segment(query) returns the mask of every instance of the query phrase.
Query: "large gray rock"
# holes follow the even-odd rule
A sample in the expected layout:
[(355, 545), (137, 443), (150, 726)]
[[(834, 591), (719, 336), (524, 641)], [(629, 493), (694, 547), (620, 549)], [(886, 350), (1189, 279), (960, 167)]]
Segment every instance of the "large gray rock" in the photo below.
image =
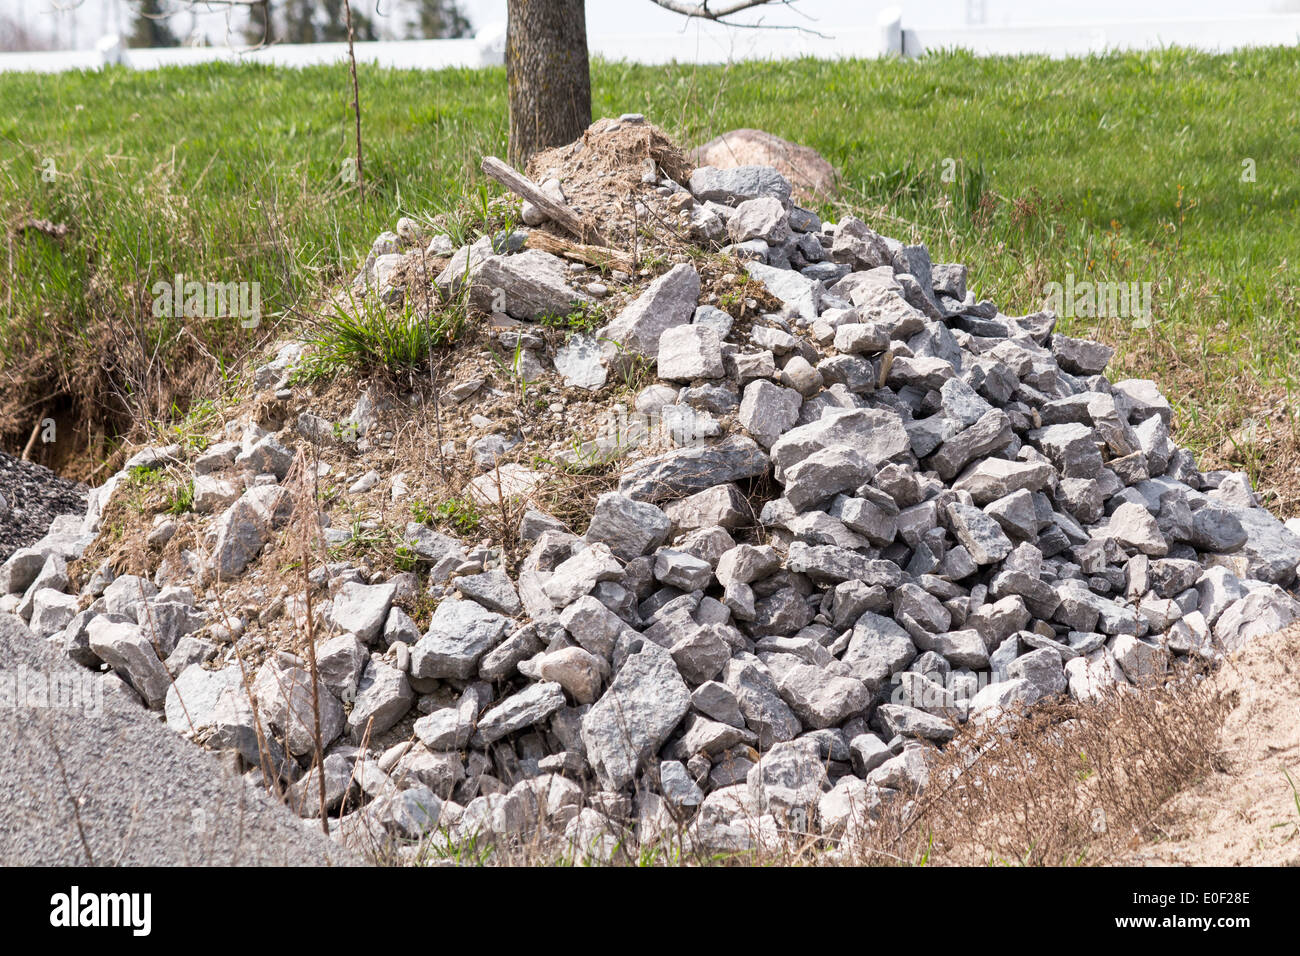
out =
[(396, 588), (394, 583), (367, 585), (354, 582), (345, 582), (334, 596), (331, 613), (334, 624), (342, 631), (352, 633), (365, 644), (373, 643), (383, 627), (391, 607)]
[(234, 692), (242, 692), (242, 676), (238, 666), (232, 666), (217, 670), (208, 670), (197, 664), (193, 664), (180, 673), (166, 693), (164, 710), (167, 726), (178, 733), (188, 734), (212, 725), (217, 702), (223, 692), (229, 688)]
[(1132, 502), (1119, 505), (1112, 514), (1104, 533), (1117, 541), (1123, 546), (1154, 557), (1159, 557), (1168, 553), (1168, 543), (1158, 527), (1156, 519), (1144, 505)]
[(953, 532), (978, 566), (989, 565), (1000, 561), (1011, 552), (1013, 545), (996, 520), (977, 508), (952, 501), (948, 506), (947, 513)]
[[(513, 255), (471, 255), (468, 270), (471, 303), (485, 312), (496, 311), (503, 304), (505, 313), (517, 319), (534, 320), (545, 314), (566, 316), (578, 303), (590, 301), (589, 296), (569, 284), (570, 273), (564, 260), (544, 251), (529, 249)], [(438, 284), (446, 290), (458, 290), (465, 280), (467, 271), (463, 259), (460, 266), (455, 258), (437, 278)]]
[(47, 638), (65, 629), (77, 615), (79, 602), (77, 596), (47, 587), (34, 591), (31, 600), (31, 614), (29, 624), (32, 631), (38, 638)]
[(654, 502), (704, 490), (718, 484), (758, 477), (766, 473), (769, 466), (768, 456), (756, 442), (744, 436), (733, 434), (714, 444), (681, 448), (632, 463), (623, 473), (618, 486), (619, 492), (637, 500)]
[(769, 447), (797, 422), (803, 398), (797, 390), (779, 386), (766, 379), (757, 379), (747, 384), (736, 420), (764, 447)]
[(215, 526), (216, 538), (212, 552), (211, 567), (214, 575), (221, 579), (238, 577), (259, 554), (270, 537), (271, 529), (266, 513), (255, 505), (245, 494), (220, 515)]
[(492, 611), (512, 617), (520, 613), (522, 609), (522, 604), (517, 591), (508, 574), (504, 570), (497, 569), (455, 579), (455, 586), (463, 596), (480, 604)]
[(776, 679), (780, 693), (805, 727), (815, 729), (834, 727), (864, 710), (870, 702), (871, 694), (862, 682), (853, 678), (833, 674), (821, 667), (808, 664), (800, 664), (785, 670)]
[(657, 373), (660, 379), (687, 382), (697, 379), (717, 379), (724, 375), (721, 338), (714, 329), (697, 324), (673, 326), (665, 330), (659, 341)]
[(790, 238), (789, 216), (785, 204), (780, 200), (770, 195), (740, 202), (727, 224), (727, 231), (732, 243), (741, 243), (754, 239), (761, 239), (772, 245), (781, 245)]
[(808, 815), (817, 805), (823, 792), (830, 789), (828, 775), (815, 742), (801, 739), (775, 744), (749, 771), (746, 782), (761, 811), (786, 814), (792, 811), (801, 811)]
[(954, 490), (969, 492), (977, 505), (983, 506), (1020, 490), (1039, 491), (1046, 487), (1055, 474), (1052, 466), (1043, 461), (1013, 461), (997, 458), (988, 458), (973, 464), (965, 470), (953, 484)]
[(284, 739), (286, 749), (296, 757), (313, 753), (317, 745), (313, 699), (319, 702), (320, 726), (320, 749), (327, 748), (344, 730), (345, 716), (342, 704), (322, 682), (313, 695), (310, 673), (304, 668), (296, 666), (285, 667), (269, 660), (259, 671), (253, 687), (253, 693), (258, 702), (260, 714)]
[(702, 202), (711, 200), (727, 205), (734, 205), (762, 197), (773, 197), (784, 204), (789, 202), (791, 194), (791, 185), (778, 171), (768, 166), (744, 165), (728, 168), (719, 168), (711, 166), (701, 166), (692, 173), (688, 183), (691, 193)]
[(791, 740), (802, 731), (801, 723), (785, 700), (771, 675), (755, 661), (734, 658), (724, 666), (722, 681), (734, 694), (747, 726), (757, 734), (760, 749), (768, 749), (778, 742)]
[(700, 288), (699, 274), (692, 265), (680, 263), (655, 280), (607, 326), (599, 334), (602, 339), (613, 342), (624, 352), (657, 360), (661, 338), (667, 329), (690, 323), (697, 305)]
[(602, 543), (594, 543), (560, 563), (543, 586), (544, 593), (558, 609), (565, 607), (587, 594), (600, 582), (616, 580), (623, 574), (623, 566), (615, 557), (610, 547)]
[(956, 733), (956, 728), (945, 719), (912, 707), (896, 704), (882, 704), (877, 710), (877, 716), (889, 736), (898, 735), (925, 739), (940, 743), (950, 740)]
[(811, 323), (817, 319), (824, 291), (822, 283), (818, 280), (809, 278), (797, 272), (768, 265), (748, 259), (744, 264), (747, 273), (754, 279), (762, 283), (767, 290), (795, 312), (806, 322)]
[(558, 683), (579, 705), (593, 703), (599, 695), (604, 675), (608, 668), (604, 660), (581, 647), (569, 646), (554, 650), (523, 662), (519, 666), (520, 672), (537, 680)]
[[(1247, 570), (1251, 577), (1287, 588), (1295, 581), (1297, 566), (1300, 562), (1300, 537), (1286, 528), (1279, 520), (1263, 508), (1233, 508), (1232, 513), (1240, 523), (1247, 539), (1237, 555), (1245, 560)], [(1211, 506), (1206, 506), (1193, 514), (1193, 526), (1195, 530), (1197, 517)]]
[(163, 706), (171, 680), (153, 643), (140, 626), (123, 622), (113, 622), (104, 616), (91, 621), (88, 628), (89, 647), (91, 651), (125, 677), (151, 708), (159, 708)]
[(850, 667), (850, 673), (874, 692), (917, 657), (917, 648), (909, 634), (892, 619), (867, 611), (858, 620), (853, 629), (849, 644), (841, 660)]
[(642, 641), (640, 647), (628, 656), (606, 692), (581, 720), (581, 736), (589, 761), (602, 785), (611, 790), (621, 790), (632, 782), (644, 761), (657, 751), (688, 710), (691, 702), (690, 692), (668, 651), (649, 641)]
[(406, 674), (379, 658), (371, 656), (360, 679), (352, 709), (347, 720), (348, 732), (358, 740), (368, 732), (371, 739), (387, 731), (407, 713), (415, 701), (415, 694), (410, 685)]
[(607, 492), (598, 497), (585, 538), (588, 542), (607, 544), (616, 557), (624, 561), (630, 561), (655, 549), (667, 539), (672, 522), (665, 512), (653, 504), (636, 500), (617, 492)]
[(442, 601), (434, 612), (427, 632), (411, 649), (411, 672), (414, 677), (468, 679), (474, 675), (480, 658), (500, 642), (509, 626), (509, 620), (484, 608), (475, 602), (448, 598)]
[(474, 739), (477, 745), (486, 746), (509, 734), (542, 721), (566, 705), (562, 687), (559, 683), (550, 681), (531, 685), (489, 710), (480, 718)]
[(855, 450), (871, 462), (878, 465), (908, 450), (911, 443), (901, 419), (896, 413), (874, 409), (829, 409), (816, 421), (790, 430), (772, 445), (771, 456), (779, 478), (785, 471), (817, 451), (838, 446)]
[(617, 639), (628, 627), (617, 615), (593, 596), (584, 595), (562, 611), (559, 618), (561, 624), (581, 647), (596, 655), (607, 658), (612, 654)]
[(952, 481), (968, 463), (1002, 449), (1012, 441), (1014, 436), (1009, 419), (1001, 409), (992, 409), (979, 418), (975, 423), (944, 441), (929, 459), (929, 463), (945, 481)]

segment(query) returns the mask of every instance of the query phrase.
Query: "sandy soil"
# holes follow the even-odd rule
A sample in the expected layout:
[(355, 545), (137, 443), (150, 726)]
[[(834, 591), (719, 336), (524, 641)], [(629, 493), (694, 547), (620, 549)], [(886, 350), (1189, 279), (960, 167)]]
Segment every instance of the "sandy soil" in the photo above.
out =
[(1237, 700), (1224, 725), (1221, 743), (1224, 769), (1175, 797), (1166, 807), (1157, 823), (1163, 837), (1136, 849), (1128, 858), (1117, 862), (1131, 865), (1300, 866), (1300, 806), (1285, 773), (1300, 787), (1300, 626), (1255, 640), (1235, 654), (1211, 679)]

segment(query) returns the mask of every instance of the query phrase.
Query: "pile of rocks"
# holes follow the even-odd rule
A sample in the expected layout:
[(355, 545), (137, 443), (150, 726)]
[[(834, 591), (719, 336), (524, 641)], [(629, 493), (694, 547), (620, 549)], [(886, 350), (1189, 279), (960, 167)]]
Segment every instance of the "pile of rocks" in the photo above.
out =
[[(248, 622), (216, 616), (218, 603), (192, 589), (241, 575), (289, 514), (283, 482), (294, 444), (321, 426), (305, 416), (276, 435), (252, 428), (194, 460), (196, 506), (213, 513), (207, 550), (161, 568), (153, 581), (103, 572), (72, 598), (62, 562), (93, 533), (111, 488), (94, 494), (85, 524), (16, 554), (0, 569), (0, 601), (83, 664), (108, 663), (175, 728), (283, 780), (302, 815), (319, 812), (318, 773), (304, 774), (314, 749), (313, 696), (319, 701), (327, 809), (341, 838), (356, 841), (526, 837), (542, 823), (585, 852), (608, 853), (673, 831), (701, 850), (741, 849), (807, 829), (834, 840), (859, 831), (883, 803), (926, 787), (931, 758), (964, 724), (1064, 694), (1078, 699), (1156, 679), (1188, 655), (1211, 659), (1300, 615), (1293, 597), (1300, 538), (1259, 505), (1244, 474), (1205, 472), (1170, 439), (1170, 407), (1150, 381), (1105, 379), (1110, 347), (1057, 333), (1052, 313), (1009, 316), (969, 293), (964, 266), (933, 263), (925, 246), (900, 244), (851, 217), (832, 225), (790, 202), (791, 185), (770, 167), (703, 168), (683, 184), (660, 180), (690, 223), (714, 219), (750, 277), (786, 305), (740, 333), (730, 314), (700, 299), (700, 277), (689, 261), (670, 267), (619, 313), (581, 355), (548, 354), (526, 324), (544, 310), (583, 298), (561, 259), (487, 243), (460, 249), (439, 282), (468, 282), (486, 301), (507, 288), (498, 326), (594, 391), (629, 353), (655, 363), (660, 381), (638, 394), (635, 411), (647, 419), (691, 421), (659, 451), (618, 436), (622, 478), (598, 500), (582, 533), (533, 508), (520, 527), (532, 550), (512, 576), (495, 555), (413, 522), (404, 531), (420, 570), (380, 579), (346, 563), (316, 568), (320, 684), (314, 696), (306, 661), (273, 654), (244, 687), (238, 666), (213, 666)], [(406, 609), (428, 588), (441, 598), (426, 629), (417, 629)], [(380, 750), (371, 742), (415, 713), (412, 737)], [(521, 468), (515, 490), (524, 496), (547, 476)]]

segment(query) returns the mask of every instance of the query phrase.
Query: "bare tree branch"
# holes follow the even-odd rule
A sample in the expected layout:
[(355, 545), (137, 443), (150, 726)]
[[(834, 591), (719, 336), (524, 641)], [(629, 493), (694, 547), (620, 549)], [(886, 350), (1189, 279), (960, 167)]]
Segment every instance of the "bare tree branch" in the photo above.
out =
[(744, 11), (765, 6), (780, 6), (788, 8), (809, 20), (814, 19), (796, 7), (797, 0), (731, 0), (720, 5), (712, 4), (710, 0), (691, 2), (687, 0), (651, 0), (654, 4), (688, 18), (704, 19), (737, 28), (795, 30), (824, 38), (828, 36), (809, 27), (798, 25), (771, 25), (760, 21), (755, 23), (736, 22), (725, 18)]
[(715, 7), (710, 7), (710, 0), (701, 0), (701, 2), (686, 2), (686, 0), (652, 0), (656, 5), (690, 18), (697, 18), (720, 21), (724, 18), (746, 10), (775, 3), (785, 6), (791, 6), (793, 0), (732, 0)]

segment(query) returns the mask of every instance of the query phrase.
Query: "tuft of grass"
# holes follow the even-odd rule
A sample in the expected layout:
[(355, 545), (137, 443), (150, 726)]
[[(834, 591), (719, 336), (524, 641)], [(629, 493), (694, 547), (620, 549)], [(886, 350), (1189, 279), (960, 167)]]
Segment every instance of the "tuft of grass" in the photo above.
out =
[(379, 372), (395, 375), (411, 372), (431, 364), (434, 351), (455, 342), (466, 322), (467, 312), (463, 301), (449, 301), (444, 308), (425, 317), (409, 302), (398, 308), (390, 307), (371, 295), (347, 303), (333, 302), (330, 308), (311, 328), (306, 337), (309, 350), (300, 367), (298, 380), (317, 381), (345, 372), (364, 374)]
[(181, 484), (173, 491), (170, 502), (167, 508), (167, 512), (174, 516), (183, 514), (193, 509), (194, 495), (194, 481), (190, 479)]

